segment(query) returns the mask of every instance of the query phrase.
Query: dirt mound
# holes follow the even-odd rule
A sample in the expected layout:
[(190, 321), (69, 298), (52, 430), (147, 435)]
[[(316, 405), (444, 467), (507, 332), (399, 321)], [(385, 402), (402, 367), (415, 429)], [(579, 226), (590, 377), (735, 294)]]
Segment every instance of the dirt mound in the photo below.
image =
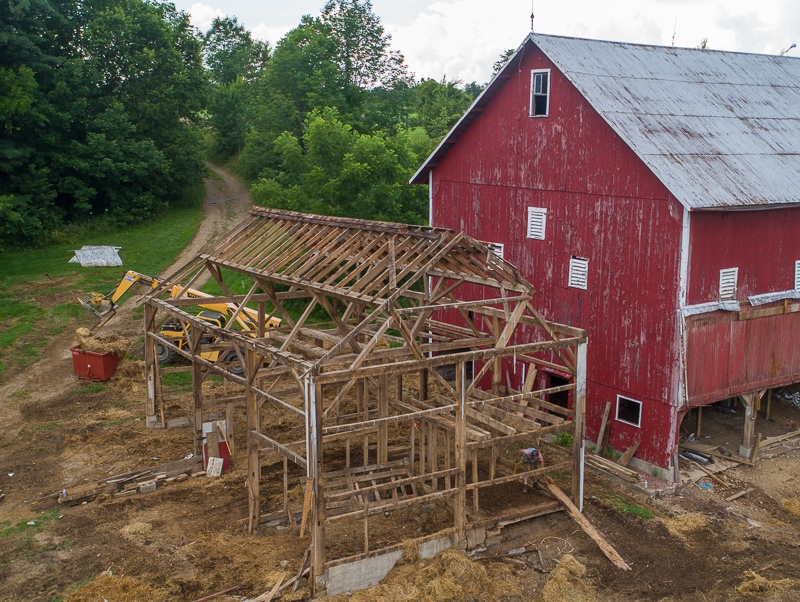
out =
[(685, 541), (687, 540), (688, 535), (706, 528), (709, 523), (709, 519), (704, 515), (697, 513), (686, 513), (670, 518), (662, 518), (661, 520), (669, 532), (674, 536)]
[(586, 579), (586, 568), (570, 554), (565, 554), (548, 578), (543, 589), (541, 599), (550, 602), (596, 602), (598, 599), (593, 587)]
[(96, 353), (108, 353), (120, 357), (124, 356), (131, 345), (131, 340), (116, 333), (93, 334), (88, 328), (82, 327), (76, 330), (75, 334), (78, 341), (78, 347), (84, 351)]
[(785, 592), (797, 586), (798, 582), (797, 580), (787, 578), (775, 580), (769, 580), (753, 571), (745, 571), (745, 580), (736, 588), (738, 592), (744, 595), (755, 596), (770, 592)]

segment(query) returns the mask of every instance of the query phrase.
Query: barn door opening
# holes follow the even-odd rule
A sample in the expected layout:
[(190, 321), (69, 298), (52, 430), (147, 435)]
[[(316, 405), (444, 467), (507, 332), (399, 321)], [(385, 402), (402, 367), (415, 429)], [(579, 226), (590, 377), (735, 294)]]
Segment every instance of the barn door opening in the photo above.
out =
[[(569, 408), (569, 390), (550, 393), (548, 401), (553, 404), (565, 408)], [(553, 374), (549, 374), (549, 381), (548, 386), (549, 388), (558, 387), (569, 384), (568, 380), (557, 375)]]

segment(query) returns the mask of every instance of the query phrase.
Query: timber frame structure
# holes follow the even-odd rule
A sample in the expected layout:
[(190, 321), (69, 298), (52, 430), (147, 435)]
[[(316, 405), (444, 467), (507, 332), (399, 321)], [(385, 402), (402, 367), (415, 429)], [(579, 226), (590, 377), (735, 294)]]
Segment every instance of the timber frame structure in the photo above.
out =
[[(455, 545), (466, 545), (467, 530), (481, 524), (479, 491), (550, 473), (570, 474), (571, 499), (582, 507), (586, 336), (583, 330), (546, 321), (532, 305), (534, 289), (511, 265), (469, 236), (443, 229), (253, 208), (249, 216), (210, 251), (195, 258), (147, 295), (145, 303), (147, 404), (147, 425), (169, 427), (160, 381), (164, 369), (156, 360), (156, 345), (167, 345), (191, 364), (193, 408), (182, 424), (194, 425), (195, 455), (203, 454), (203, 422), (212, 410), (227, 410), (227, 438), (232, 441), (235, 417), (246, 425), (250, 532), (263, 524), (262, 454), (284, 460), (283, 505), (272, 514), (288, 516), (288, 462), (301, 466), (306, 494), (302, 517), (310, 516), (310, 560), (312, 592), (325, 581), (326, 569), (347, 560), (326, 558), (326, 527), (336, 520), (363, 521), (365, 554), (369, 551), (368, 517), (401, 507), (445, 502), (453, 513), (453, 527), (446, 530)], [(204, 300), (258, 308), (258, 325), (250, 332), (210, 324), (191, 310), (197, 299), (168, 297), (173, 283), (189, 288), (203, 275), (213, 277), (223, 294)], [(546, 467), (523, 466), (523, 473), (499, 465), (498, 458), (532, 443), (545, 450)], [(203, 382), (214, 374), (237, 386), (242, 394), (214, 399), (204, 393)], [(537, 372), (544, 370), (570, 377), (565, 385), (537, 390)], [(166, 319), (180, 322), (187, 335), (183, 345), (159, 332)], [(551, 501), (525, 506), (522, 519), (555, 511), (558, 504)], [(550, 394), (569, 391), (570, 409), (548, 402)], [(569, 433), (573, 442), (565, 447), (551, 443), (558, 433)], [(522, 371), (520, 391), (511, 388), (510, 372)], [(228, 283), (235, 280), (246, 293), (234, 295)], [(213, 349), (228, 362), (207, 360)], [(276, 316), (282, 323), (277, 329), (264, 327)]]

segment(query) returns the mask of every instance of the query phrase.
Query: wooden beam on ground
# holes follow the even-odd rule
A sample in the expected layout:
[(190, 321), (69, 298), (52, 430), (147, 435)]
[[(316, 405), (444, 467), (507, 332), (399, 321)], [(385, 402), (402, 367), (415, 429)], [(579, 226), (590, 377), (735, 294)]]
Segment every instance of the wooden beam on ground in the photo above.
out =
[(628, 448), (618, 460), (617, 463), (621, 466), (625, 467), (627, 466), (637, 450), (640, 444), (640, 441), (636, 441), (635, 443)]
[(572, 502), (563, 490), (560, 489), (550, 478), (546, 478), (543, 485), (565, 508), (570, 517), (573, 518), (587, 535), (596, 542), (606, 557), (616, 566), (622, 570), (631, 570), (631, 568), (617, 552), (606, 539), (586, 518)]

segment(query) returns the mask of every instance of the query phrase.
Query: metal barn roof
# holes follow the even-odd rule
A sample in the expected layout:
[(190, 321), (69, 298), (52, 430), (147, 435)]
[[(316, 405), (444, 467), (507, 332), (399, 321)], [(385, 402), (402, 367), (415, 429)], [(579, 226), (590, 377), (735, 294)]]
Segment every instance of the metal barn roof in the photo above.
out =
[[(469, 110), (477, 113), (513, 71), (526, 45), (532, 42), (547, 56), (674, 195), (689, 209), (707, 209), (800, 203), (800, 81), (800, 58), (654, 46), (531, 34)], [(472, 118), (464, 116), (412, 180), (419, 183)]]

